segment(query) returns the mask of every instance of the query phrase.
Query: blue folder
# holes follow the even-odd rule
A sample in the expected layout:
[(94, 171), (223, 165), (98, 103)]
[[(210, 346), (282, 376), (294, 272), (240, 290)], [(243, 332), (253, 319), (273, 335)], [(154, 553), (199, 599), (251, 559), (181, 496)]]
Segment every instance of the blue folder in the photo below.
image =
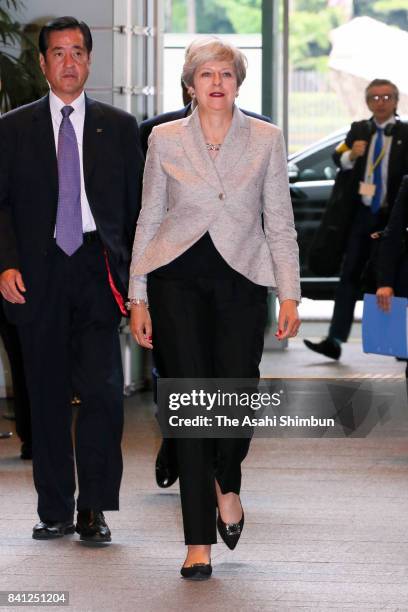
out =
[(407, 314), (408, 298), (393, 297), (391, 301), (391, 310), (387, 313), (381, 310), (377, 304), (377, 299), (375, 295), (365, 294), (364, 299), (363, 317), (362, 321), (363, 351), (366, 353), (372, 353), (397, 357), (408, 358), (407, 323)]

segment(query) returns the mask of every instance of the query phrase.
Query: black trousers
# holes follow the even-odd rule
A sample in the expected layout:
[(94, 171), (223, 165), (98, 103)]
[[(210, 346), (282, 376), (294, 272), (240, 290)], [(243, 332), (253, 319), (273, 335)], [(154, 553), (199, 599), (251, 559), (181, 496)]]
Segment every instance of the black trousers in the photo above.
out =
[(369, 258), (372, 244), (370, 234), (384, 227), (385, 221), (383, 214), (373, 215), (369, 207), (361, 204), (352, 225), (343, 263), (339, 282), (336, 292), (333, 314), (328, 336), (346, 342), (350, 333), (353, 321), (355, 305), (361, 291), (361, 277)]
[[(188, 378), (258, 378), (267, 315), (266, 288), (255, 284), (236, 273), (229, 278), (215, 279), (198, 277), (184, 280), (166, 279), (150, 274), (147, 287), (153, 327), (154, 358), (161, 377)], [(215, 478), (223, 493), (232, 492), (239, 494), (241, 483), (241, 464), (249, 449), (250, 439), (172, 439), (165, 443), (174, 447), (178, 467), (185, 540), (186, 544), (211, 544), (216, 542), (216, 507)]]
[(18, 332), (16, 327), (7, 321), (2, 305), (0, 303), (0, 334), (9, 360), (13, 387), (15, 421), (17, 434), (22, 442), (31, 447), (31, 419), (30, 406), (25, 376), (24, 369), (22, 352)]
[(33, 453), (33, 469), (35, 486), (38, 493), (38, 513), (41, 520), (71, 520), (74, 512), (75, 468), (71, 428), (72, 424), (71, 389), (77, 390), (82, 400), (76, 420), (75, 451), (79, 493), (77, 509), (117, 510), (122, 469), (121, 442), (123, 423), (123, 380), (118, 328), (120, 313), (110, 290), (101, 242), (97, 239), (86, 243), (69, 258), (55, 244), (50, 254), (48, 288), (38, 316), (31, 324), (19, 326), (32, 411)]

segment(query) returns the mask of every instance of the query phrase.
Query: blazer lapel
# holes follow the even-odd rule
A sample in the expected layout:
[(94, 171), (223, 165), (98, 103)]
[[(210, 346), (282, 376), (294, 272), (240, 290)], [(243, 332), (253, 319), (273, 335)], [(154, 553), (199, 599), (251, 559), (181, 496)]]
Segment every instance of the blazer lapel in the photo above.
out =
[(244, 157), (248, 144), (250, 132), (250, 123), (248, 118), (235, 106), (232, 122), (220, 151), (213, 161), (207, 151), (197, 109), (183, 122), (182, 135), (181, 139), (186, 154), (197, 172), (207, 183), (213, 187), (217, 185), (221, 192), (225, 192), (223, 177), (227, 178), (233, 174), (237, 165)]
[(187, 157), (194, 167), (197, 173), (213, 188), (217, 185), (219, 190), (223, 192), (223, 188), (213, 162), (207, 150), (199, 119), (198, 111), (196, 108), (192, 114), (185, 119), (182, 124), (181, 135), (181, 142)]
[(50, 184), (50, 188), (53, 193), (53, 198), (56, 203), (58, 194), (58, 168), (55, 142), (49, 103), (49, 96), (48, 94), (39, 100), (32, 116), (33, 124), (33, 138), (35, 142), (35, 146), (36, 156), (40, 158), (42, 167), (45, 168), (46, 174)]
[(236, 167), (240, 160), (244, 159), (245, 153), (248, 147), (248, 143), (250, 132), (250, 122), (247, 116), (235, 106), (231, 125), (219, 153), (214, 161), (220, 176), (223, 178), (234, 174)]
[(86, 105), (83, 140), (83, 167), (85, 188), (86, 188), (93, 172), (101, 147), (101, 141), (104, 135), (104, 114), (102, 109), (98, 102), (85, 96)]

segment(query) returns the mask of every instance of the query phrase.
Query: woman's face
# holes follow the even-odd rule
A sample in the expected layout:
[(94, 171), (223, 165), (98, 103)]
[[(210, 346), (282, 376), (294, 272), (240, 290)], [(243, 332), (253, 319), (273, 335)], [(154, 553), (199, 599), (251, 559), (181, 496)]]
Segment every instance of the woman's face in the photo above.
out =
[(200, 65), (196, 70), (194, 76), (194, 85), (191, 89), (194, 93), (200, 109), (220, 111), (232, 109), (238, 91), (236, 73), (232, 62), (218, 61), (210, 61)]

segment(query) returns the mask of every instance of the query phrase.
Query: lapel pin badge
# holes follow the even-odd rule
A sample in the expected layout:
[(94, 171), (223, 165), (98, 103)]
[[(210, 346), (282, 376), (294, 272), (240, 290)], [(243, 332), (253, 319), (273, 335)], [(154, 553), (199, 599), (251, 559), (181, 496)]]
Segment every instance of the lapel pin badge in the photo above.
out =
[(396, 144), (401, 145), (402, 143), (402, 141), (400, 140), (396, 142), (398, 143)]
[(103, 129), (101, 128), (97, 128), (96, 131), (98, 133), (102, 133), (103, 131)]

